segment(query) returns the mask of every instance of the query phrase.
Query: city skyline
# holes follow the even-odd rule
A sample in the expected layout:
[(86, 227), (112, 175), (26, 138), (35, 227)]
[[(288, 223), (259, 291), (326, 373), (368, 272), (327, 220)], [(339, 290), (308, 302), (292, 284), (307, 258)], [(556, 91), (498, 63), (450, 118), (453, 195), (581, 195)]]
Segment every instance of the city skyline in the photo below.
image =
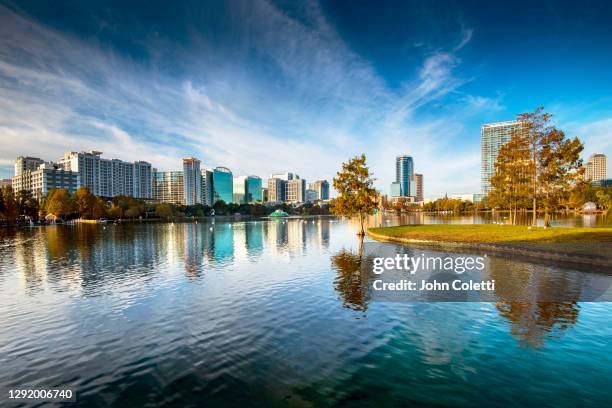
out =
[[(68, 145), (78, 151), (92, 148), (133, 163), (143, 156), (161, 171), (176, 171), (176, 162), (193, 155), (207, 165), (225, 165), (237, 174), (268, 174), (284, 169), (298, 169), (307, 181), (332, 177), (345, 160), (365, 151), (379, 190), (386, 194), (395, 174), (386, 163), (398, 154), (408, 152), (419, 161), (419, 171), (427, 177), (427, 197), (480, 191), (480, 127), (486, 123), (515, 120), (515, 115), (543, 104), (569, 136), (578, 136), (585, 144), (583, 160), (596, 152), (612, 155), (612, 86), (606, 76), (612, 53), (608, 45), (610, 10), (601, 4), (557, 3), (553, 9), (539, 8), (525, 13), (521, 5), (449, 3), (442, 8), (428, 2), (404, 4), (373, 16), (367, 2), (350, 8), (330, 3), (284, 4), (256, 1), (233, 4), (230, 10), (221, 3), (184, 5), (150, 4), (155, 13), (144, 15), (130, 6), (107, 8), (75, 3), (58, 8), (48, 4), (22, 4), (0, 1), (0, 101), (4, 115), (0, 120), (0, 178), (10, 178), (15, 157), (28, 154), (37, 157), (60, 157)], [(519, 53), (525, 61), (536, 56), (547, 64), (508, 63), (507, 56)]]

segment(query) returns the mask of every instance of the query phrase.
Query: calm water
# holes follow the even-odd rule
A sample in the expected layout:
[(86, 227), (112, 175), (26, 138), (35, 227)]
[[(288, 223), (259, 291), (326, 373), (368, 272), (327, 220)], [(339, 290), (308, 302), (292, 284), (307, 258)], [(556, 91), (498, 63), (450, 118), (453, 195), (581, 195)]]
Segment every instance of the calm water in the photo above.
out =
[[(59, 226), (0, 232), (0, 390), (21, 385), (71, 386), (76, 390), (79, 407), (109, 406), (408, 406), (609, 406), (612, 399), (609, 383), (612, 376), (612, 303), (538, 303), (538, 296), (551, 285), (546, 279), (577, 285), (596, 272), (583, 272), (515, 260), (491, 258), (492, 273), (509, 286), (537, 280), (532, 303), (505, 302), (502, 292), (498, 303), (411, 303), (370, 301), (362, 295), (360, 283), (347, 280), (346, 264), (338, 261), (340, 255), (357, 247), (353, 224), (324, 218), (303, 220), (165, 224)], [(608, 225), (610, 220), (601, 218), (557, 220), (559, 224)], [(487, 219), (428, 217), (425, 222), (481, 222)], [(390, 225), (408, 220), (391, 217), (371, 222)]]

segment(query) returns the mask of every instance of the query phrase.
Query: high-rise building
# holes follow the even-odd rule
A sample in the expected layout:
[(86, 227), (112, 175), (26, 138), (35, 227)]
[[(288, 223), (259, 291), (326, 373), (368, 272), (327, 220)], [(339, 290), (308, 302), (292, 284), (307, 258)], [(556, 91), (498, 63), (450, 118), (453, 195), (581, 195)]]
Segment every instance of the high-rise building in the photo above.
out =
[[(67, 190), (72, 194), (76, 192), (80, 185), (79, 174), (76, 172), (65, 170), (59, 164), (50, 162), (43, 163), (33, 170), (25, 169), (19, 165), (19, 174), (14, 176), (12, 180), (12, 187), (15, 192), (22, 191), (31, 191), (34, 198), (40, 201), (50, 190), (62, 188)], [(16, 171), (18, 167), (16, 162)]]
[(33, 171), (39, 168), (37, 167), (45, 162), (41, 158), (19, 156), (16, 160), (14, 167), (15, 171), (14, 172), (14, 176), (19, 176), (25, 171)]
[(246, 197), (247, 191), (246, 182), (247, 176), (239, 176), (233, 178), (233, 202), (237, 204), (241, 204), (246, 203)]
[(219, 201), (223, 201), (226, 203), (232, 203), (233, 199), (233, 177), (232, 173), (228, 168), (222, 167), (216, 167), (213, 172), (214, 202)]
[(192, 205), (201, 204), (202, 195), (201, 186), (202, 188), (200, 166), (200, 161), (199, 159), (192, 157), (182, 159), (183, 171), (183, 177), (184, 205)]
[(415, 174), (414, 176), (416, 188), (416, 201), (421, 203), (424, 199), (423, 180), (423, 175), (421, 174)]
[(260, 177), (253, 175), (251, 175), (246, 177), (246, 203), (252, 203), (263, 202), (262, 189), (262, 181)]
[(66, 152), (59, 163), (64, 170), (78, 172), (81, 185), (88, 188), (92, 194), (100, 196), (111, 197), (122, 195), (145, 199), (153, 197), (153, 177), (150, 163), (142, 161), (133, 162), (127, 162), (117, 159), (104, 159), (100, 157), (103, 152), (95, 151), (88, 152)]
[(305, 193), (305, 201), (309, 203), (311, 203), (317, 201), (319, 198), (317, 191), (313, 189), (307, 189)]
[(313, 190), (317, 192), (317, 200), (328, 200), (329, 198), (329, 182), (326, 180), (318, 180), (309, 184), (309, 189)]
[(396, 156), (396, 178), (395, 182), (400, 184), (400, 196), (413, 196), (416, 194), (414, 184), (414, 165), (413, 160), (411, 156), (404, 155), (402, 156)]
[(284, 181), (279, 178), (271, 177), (268, 181), (268, 202), (285, 202), (284, 189)]
[(183, 173), (182, 171), (159, 172), (155, 171), (154, 174), (153, 191), (154, 189), (153, 198), (160, 202), (176, 204), (184, 204), (184, 196)]
[(491, 179), (495, 171), (495, 162), (501, 147), (509, 141), (514, 133), (519, 132), (526, 135), (527, 127), (519, 121), (508, 121), (481, 125), (481, 188), (483, 194), (488, 194), (491, 190)]
[(607, 179), (607, 157), (603, 154), (597, 153), (590, 156), (585, 166), (585, 172), (584, 176), (586, 180), (595, 181)]
[(269, 200), (268, 192), (268, 188), (266, 187), (262, 187), (262, 202), (268, 202)]
[(401, 186), (399, 182), (392, 182), (390, 188), (390, 197), (401, 197)]
[(305, 202), (306, 180), (304, 179), (292, 179), (287, 182), (287, 194), (286, 201), (292, 203), (301, 203)]
[(287, 181), (294, 179), (299, 179), (299, 175), (289, 172), (285, 172), (287, 173), (275, 173), (271, 174), (270, 178), (277, 178), (282, 180)]
[(202, 197), (201, 201), (204, 205), (211, 206), (214, 204), (214, 189), (213, 174), (213, 170), (205, 169), (201, 169), (201, 184), (202, 182), (201, 189)]

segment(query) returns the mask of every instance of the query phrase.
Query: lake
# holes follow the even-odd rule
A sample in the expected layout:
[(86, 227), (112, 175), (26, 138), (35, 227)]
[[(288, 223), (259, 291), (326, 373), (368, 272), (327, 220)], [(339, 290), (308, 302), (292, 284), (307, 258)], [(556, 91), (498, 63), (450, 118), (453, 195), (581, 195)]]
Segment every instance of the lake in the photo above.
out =
[[(343, 255), (357, 251), (356, 226), (344, 220), (324, 218), (185, 223), (152, 223), (58, 226), (0, 231), (0, 390), (27, 385), (45, 387), (71, 386), (77, 394), (77, 407), (186, 406), (480, 406), (606, 406), (612, 401), (612, 342), (612, 302), (540, 302), (550, 288), (581, 287), (590, 279), (599, 279), (605, 271), (581, 270), (514, 259), (490, 257), (488, 270), (503, 286), (531, 290), (528, 302), (507, 301), (501, 291), (494, 302), (387, 302), (365, 297), (362, 282), (351, 280)], [(371, 218), (370, 225), (393, 225), (410, 222), (495, 222), (494, 216), (378, 216)], [(595, 216), (554, 219), (556, 225), (611, 226), (610, 217)]]

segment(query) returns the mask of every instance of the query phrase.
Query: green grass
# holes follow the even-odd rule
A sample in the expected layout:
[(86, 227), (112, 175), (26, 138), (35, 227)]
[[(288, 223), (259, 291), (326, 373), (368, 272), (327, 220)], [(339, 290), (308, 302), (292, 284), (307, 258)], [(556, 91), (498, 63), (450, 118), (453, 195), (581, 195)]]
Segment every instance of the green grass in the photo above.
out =
[(514, 243), (527, 242), (558, 243), (581, 242), (612, 243), (612, 228), (573, 228), (557, 227), (545, 229), (541, 228), (530, 229), (525, 226), (499, 225), (490, 224), (468, 225), (461, 225), (438, 224), (434, 225), (409, 225), (393, 227), (385, 227), (369, 228), (370, 232), (392, 238), (401, 238), (445, 242), (488, 243)]

